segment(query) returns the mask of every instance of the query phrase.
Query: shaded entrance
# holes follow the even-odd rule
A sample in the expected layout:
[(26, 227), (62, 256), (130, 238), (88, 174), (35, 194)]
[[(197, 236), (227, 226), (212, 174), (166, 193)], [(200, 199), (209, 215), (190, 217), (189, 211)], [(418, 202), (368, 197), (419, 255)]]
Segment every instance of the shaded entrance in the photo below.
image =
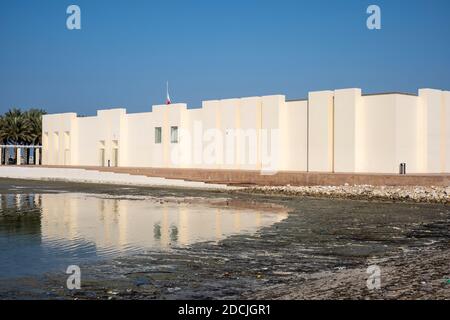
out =
[(0, 165), (42, 165), (42, 151), (41, 153), (42, 146), (38, 146), (10, 145), (0, 145)]

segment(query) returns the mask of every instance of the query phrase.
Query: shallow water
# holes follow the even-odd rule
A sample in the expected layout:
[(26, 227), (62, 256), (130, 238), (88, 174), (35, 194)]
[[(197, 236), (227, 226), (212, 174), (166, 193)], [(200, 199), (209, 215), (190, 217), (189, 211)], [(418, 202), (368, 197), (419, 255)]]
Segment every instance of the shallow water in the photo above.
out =
[(242, 234), (252, 234), (260, 229), (281, 221), (287, 217), (287, 213), (270, 212), (253, 209), (213, 206), (206, 203), (187, 203), (172, 201), (158, 201), (148, 198), (119, 197), (109, 195), (78, 193), (49, 193), (39, 194), (35, 193), (15, 194), (0, 194), (0, 279), (42, 274), (46, 272), (64, 270), (70, 265), (78, 265), (89, 262), (135, 254), (148, 251), (170, 250), (171, 248), (188, 246), (200, 242), (216, 242), (231, 235)]

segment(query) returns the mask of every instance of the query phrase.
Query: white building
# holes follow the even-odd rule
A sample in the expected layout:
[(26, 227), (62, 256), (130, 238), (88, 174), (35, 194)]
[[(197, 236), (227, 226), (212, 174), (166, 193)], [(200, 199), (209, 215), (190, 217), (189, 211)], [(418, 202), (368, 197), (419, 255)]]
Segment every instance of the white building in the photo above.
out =
[(43, 117), (43, 165), (52, 165), (220, 169), (244, 170), (358, 173), (398, 173), (400, 164), (405, 162), (408, 173), (450, 173), (450, 92), (431, 89), (420, 89), (418, 95), (394, 93), (363, 95), (360, 89), (345, 89), (332, 91), (310, 92), (307, 100), (288, 101), (281, 95), (205, 101), (200, 109), (188, 109), (186, 104), (158, 105), (149, 113), (127, 114), (125, 109), (100, 110), (94, 117), (79, 117), (74, 113), (47, 115)]

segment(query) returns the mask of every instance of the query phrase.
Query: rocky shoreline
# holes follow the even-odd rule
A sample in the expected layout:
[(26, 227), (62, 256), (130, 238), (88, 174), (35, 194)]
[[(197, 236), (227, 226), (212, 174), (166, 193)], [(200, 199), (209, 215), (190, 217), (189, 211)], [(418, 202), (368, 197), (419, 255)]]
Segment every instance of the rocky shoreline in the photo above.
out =
[(320, 197), (346, 199), (359, 200), (375, 200), (382, 201), (428, 203), (433, 203), (450, 204), (450, 187), (400, 186), (382, 186), (360, 185), (350, 186), (352, 185), (334, 186), (291, 186), (262, 186), (245, 188), (238, 191), (255, 194), (277, 195), (311, 197)]

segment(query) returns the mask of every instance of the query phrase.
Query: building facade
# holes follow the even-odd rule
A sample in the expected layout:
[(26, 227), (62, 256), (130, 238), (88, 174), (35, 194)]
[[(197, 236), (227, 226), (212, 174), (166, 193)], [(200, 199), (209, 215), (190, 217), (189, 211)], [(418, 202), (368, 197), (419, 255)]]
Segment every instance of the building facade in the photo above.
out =
[(307, 99), (290, 101), (281, 95), (204, 101), (201, 108), (188, 109), (186, 104), (157, 105), (152, 107), (152, 112), (128, 114), (125, 109), (100, 110), (93, 117), (79, 117), (74, 113), (44, 115), (43, 120), (43, 138), (42, 161), (44, 165), (90, 166), (217, 169), (240, 170), (259, 170), (264, 173), (283, 171), (352, 173), (399, 173), (400, 164), (405, 164), (408, 173), (450, 173), (450, 92), (431, 89), (420, 89), (417, 95), (394, 93), (363, 95), (360, 89), (344, 89), (332, 91), (310, 92)]

